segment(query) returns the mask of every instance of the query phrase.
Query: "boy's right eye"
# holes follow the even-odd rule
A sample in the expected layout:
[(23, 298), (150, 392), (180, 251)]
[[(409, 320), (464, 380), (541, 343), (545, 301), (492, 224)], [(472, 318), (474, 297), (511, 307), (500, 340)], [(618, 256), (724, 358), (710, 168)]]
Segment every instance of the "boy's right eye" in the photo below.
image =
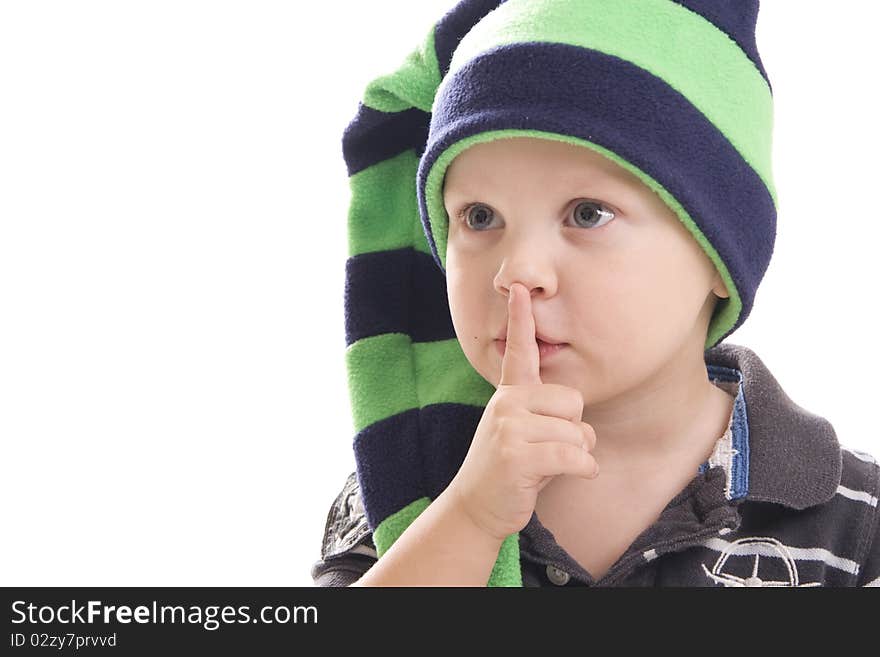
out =
[[(466, 224), (468, 228), (476, 230), (481, 230), (480, 226), (483, 226), (491, 222), (492, 209), (485, 205), (478, 203), (465, 205), (458, 213), (459, 220)], [(476, 226), (468, 220), (472, 218), (477, 222)], [(471, 209), (476, 209), (480, 211), (472, 213), (470, 213)], [(485, 218), (488, 213), (490, 219), (486, 220)]]

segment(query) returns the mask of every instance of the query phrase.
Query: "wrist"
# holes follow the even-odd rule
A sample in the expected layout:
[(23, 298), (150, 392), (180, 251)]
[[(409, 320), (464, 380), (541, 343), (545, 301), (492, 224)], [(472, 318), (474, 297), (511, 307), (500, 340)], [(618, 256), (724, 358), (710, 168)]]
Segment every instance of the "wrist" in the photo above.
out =
[(455, 487), (450, 486), (439, 496), (443, 499), (446, 512), (454, 517), (457, 525), (461, 526), (463, 531), (480, 541), (490, 549), (498, 551), (506, 538), (488, 528), (471, 513), (468, 506)]

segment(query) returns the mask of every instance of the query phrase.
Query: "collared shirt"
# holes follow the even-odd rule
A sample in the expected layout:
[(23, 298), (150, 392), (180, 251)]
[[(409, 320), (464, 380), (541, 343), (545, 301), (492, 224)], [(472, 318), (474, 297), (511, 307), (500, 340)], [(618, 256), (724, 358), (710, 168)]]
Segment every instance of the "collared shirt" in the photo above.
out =
[[(880, 465), (873, 456), (840, 443), (830, 422), (795, 405), (756, 354), (746, 347), (723, 342), (705, 353), (708, 379), (735, 397), (730, 420), (708, 460), (700, 465), (694, 478), (666, 506), (655, 521), (638, 536), (612, 566), (597, 580), (566, 551), (534, 513), (519, 534), (523, 586), (880, 586), (880, 526), (877, 501), (880, 494)], [(311, 566), (311, 575), (318, 586), (346, 586), (356, 580), (378, 559), (359, 493), (356, 472), (351, 473), (330, 509), (321, 546), (321, 558)]]

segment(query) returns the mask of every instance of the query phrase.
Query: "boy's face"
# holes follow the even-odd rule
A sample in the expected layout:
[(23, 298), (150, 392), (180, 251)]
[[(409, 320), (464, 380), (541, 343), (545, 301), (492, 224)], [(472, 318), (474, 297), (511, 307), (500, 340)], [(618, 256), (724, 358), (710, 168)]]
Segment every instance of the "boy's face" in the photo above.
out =
[(495, 339), (506, 331), (508, 290), (514, 281), (531, 290), (536, 332), (569, 345), (541, 362), (541, 380), (571, 386), (583, 391), (585, 403), (597, 402), (624, 392), (683, 353), (702, 353), (716, 297), (728, 297), (724, 283), (694, 238), (659, 197), (630, 172), (591, 149), (557, 141), (517, 137), (478, 144), (458, 155), (446, 173), (443, 195), (449, 219), (446, 272), (450, 310), (457, 337), (470, 363), (486, 380), (497, 386), (500, 380), (502, 357)]

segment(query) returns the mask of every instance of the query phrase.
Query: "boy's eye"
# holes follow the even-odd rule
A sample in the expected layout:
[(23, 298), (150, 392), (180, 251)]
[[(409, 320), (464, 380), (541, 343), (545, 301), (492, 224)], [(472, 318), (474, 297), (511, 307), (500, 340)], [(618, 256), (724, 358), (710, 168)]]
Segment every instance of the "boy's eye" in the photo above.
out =
[(466, 206), (459, 211), (458, 216), (468, 227), (480, 232), (487, 224), (491, 223), (492, 210), (484, 205), (478, 203)]
[[(575, 206), (573, 214), (577, 226), (584, 228), (600, 228), (610, 222), (615, 216), (614, 212), (602, 203), (591, 200), (584, 200)], [(480, 203), (474, 203), (465, 206), (457, 213), (460, 221), (464, 223), (467, 227), (479, 232), (483, 231), (491, 224), (494, 213), (490, 207)]]

